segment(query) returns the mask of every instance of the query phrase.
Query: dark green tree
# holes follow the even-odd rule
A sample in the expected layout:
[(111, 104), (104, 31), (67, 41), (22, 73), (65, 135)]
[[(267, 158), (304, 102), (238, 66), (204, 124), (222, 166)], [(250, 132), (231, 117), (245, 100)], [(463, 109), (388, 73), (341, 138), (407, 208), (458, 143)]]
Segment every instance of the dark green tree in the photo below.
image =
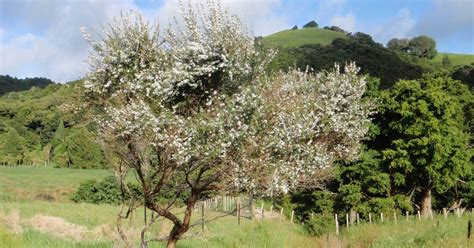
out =
[(387, 44), (387, 48), (391, 49), (392, 50), (400, 51), (404, 52), (408, 52), (410, 40), (408, 39), (401, 39), (393, 38), (395, 39), (391, 39)]
[(471, 149), (468, 145), (469, 135), (466, 131), (465, 120), (463, 114), (463, 101), (459, 93), (469, 94), (467, 87), (448, 77), (425, 76), (421, 79), (408, 81), (403, 80), (396, 83), (391, 90), (383, 94), (382, 122), (386, 124), (381, 128), (382, 134), (388, 142), (388, 146), (383, 152), (384, 159), (388, 164), (394, 186), (403, 189), (406, 193), (415, 190), (420, 192), (417, 202), (423, 214), (428, 214), (431, 209), (432, 191), (439, 193), (445, 192), (454, 186), (457, 180), (470, 175), (472, 166), (470, 163)]
[(298, 26), (296, 25), (292, 27), (292, 30), (297, 30), (298, 28)]
[(8, 165), (19, 165), (23, 163), (24, 154), (26, 150), (25, 149), (26, 141), (23, 137), (18, 134), (17, 130), (13, 128), (9, 128), (8, 132), (0, 136), (0, 163)]
[(67, 139), (68, 150), (67, 150), (72, 167), (77, 168), (99, 168), (104, 167), (105, 161), (104, 154), (101, 148), (91, 137), (93, 137), (91, 133), (84, 128), (77, 129), (73, 129), (69, 134), (66, 139)]
[(302, 27), (304, 28), (318, 28), (318, 24), (313, 20), (309, 22)]
[(432, 59), (433, 58), (437, 55), (436, 44), (436, 43), (433, 38), (426, 36), (422, 35), (422, 36), (415, 37), (410, 40), (408, 48), (409, 53), (415, 56), (422, 58)]

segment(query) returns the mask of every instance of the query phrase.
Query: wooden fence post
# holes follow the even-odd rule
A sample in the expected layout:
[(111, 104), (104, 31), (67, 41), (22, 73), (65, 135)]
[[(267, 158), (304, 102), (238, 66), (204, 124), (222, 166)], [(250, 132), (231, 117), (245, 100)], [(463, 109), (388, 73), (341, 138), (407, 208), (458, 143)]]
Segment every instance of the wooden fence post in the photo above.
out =
[(406, 219), (408, 222), (409, 218), (409, 214), (408, 211), (404, 212), (406, 213)]
[(395, 211), (394, 214), (394, 222), (397, 223), (397, 215)]
[(350, 215), (346, 214), (346, 227), (348, 230), (349, 226), (349, 216)]
[(421, 217), (419, 209), (417, 212), (418, 218), (418, 220), (421, 220)]
[(280, 219), (284, 218), (283, 217), (283, 213), (284, 209), (283, 206), (280, 210)]
[(381, 221), (382, 223), (384, 220), (383, 213), (380, 213)]
[(461, 216), (459, 207), (458, 206), (457, 211), (458, 218), (462, 217)]
[(294, 210), (292, 210), (291, 213), (291, 223), (293, 223), (294, 214)]
[(337, 214), (335, 214), (335, 218), (336, 232), (337, 237), (339, 234), (339, 227), (338, 218)]
[(468, 239), (472, 238), (471, 237), (471, 234), (472, 224), (471, 220), (468, 220)]
[(238, 224), (240, 227), (241, 217), (241, 208), (240, 197), (238, 197), (237, 200), (237, 212)]
[(433, 212), (431, 208), (430, 211), (430, 218), (433, 219)]
[(202, 213), (201, 217), (202, 225), (202, 230), (204, 233), (205, 225), (205, 207), (203, 203), (202, 208)]
[(356, 214), (357, 225), (359, 225), (359, 213)]
[(443, 214), (445, 219), (447, 219), (448, 216), (446, 208), (443, 208)]
[(261, 218), (263, 221), (264, 217), (264, 204), (262, 201), (261, 208)]
[(273, 203), (270, 208), (270, 215), (272, 215), (273, 209)]
[(371, 225), (372, 222), (371, 213), (369, 213), (369, 222)]

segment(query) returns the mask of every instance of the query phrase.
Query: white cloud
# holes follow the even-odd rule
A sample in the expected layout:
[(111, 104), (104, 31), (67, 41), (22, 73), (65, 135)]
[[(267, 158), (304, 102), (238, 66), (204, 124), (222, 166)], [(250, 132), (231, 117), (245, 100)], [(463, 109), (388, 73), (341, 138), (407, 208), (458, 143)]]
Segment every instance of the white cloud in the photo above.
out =
[[(101, 26), (111, 21), (113, 17), (119, 15), (121, 10), (136, 9), (138, 8), (130, 2), (88, 1), (70, 1), (66, 2), (54, 1), (49, 1), (46, 5), (34, 4), (35, 9), (31, 10), (32, 6), (23, 4), (13, 5), (12, 7), (24, 22), (23, 26), (34, 32), (12, 36), (8, 39), (2, 39), (0, 45), (0, 74), (8, 74), (20, 77), (42, 76), (50, 78), (58, 82), (64, 82), (77, 79), (84, 75), (87, 70), (86, 58), (89, 50), (89, 46), (82, 37), (79, 28), (83, 26), (97, 30), (101, 30)], [(38, 25), (33, 24), (37, 18)], [(36, 13), (30, 16), (31, 11)], [(50, 21), (42, 21), (46, 18)]]
[(376, 26), (369, 31), (374, 37), (374, 39), (385, 44), (392, 38), (409, 38), (412, 31), (416, 23), (416, 22), (412, 17), (410, 11), (407, 9), (401, 9), (396, 16), (393, 17), (388, 20), (380, 25)]
[[(77, 79), (86, 74), (88, 66), (85, 62), (89, 51), (89, 45), (85, 42), (79, 29), (84, 26), (89, 30), (92, 29), (98, 32), (117, 15), (122, 11), (132, 10), (139, 10), (138, 6), (131, 0), (113, 1), (72, 0), (66, 1), (50, 0), (48, 1), (7, 1), (1, 3), (2, 26), (4, 26), (4, 18), (15, 17), (15, 25), (30, 32), (23, 34), (8, 34), (7, 40), (3, 29), (0, 29), (0, 74), (8, 74), (19, 77), (32, 76), (40, 76), (47, 77), (59, 82), (64, 82)], [(289, 27), (286, 17), (277, 15), (286, 11), (274, 11), (278, 8), (282, 8), (280, 0), (243, 1), (239, 0), (222, 1), (223, 6), (241, 17), (243, 23), (253, 30), (255, 35), (266, 35)], [(165, 27), (172, 17), (177, 15), (178, 0), (164, 0), (158, 9), (149, 9), (141, 10), (148, 19), (156, 19)], [(207, 2), (203, 0), (194, 0), (193, 3)]]
[(345, 30), (352, 32), (356, 31), (356, 17), (353, 13), (349, 13), (345, 15), (340, 15), (334, 16), (330, 19), (329, 24), (332, 26), (338, 26)]

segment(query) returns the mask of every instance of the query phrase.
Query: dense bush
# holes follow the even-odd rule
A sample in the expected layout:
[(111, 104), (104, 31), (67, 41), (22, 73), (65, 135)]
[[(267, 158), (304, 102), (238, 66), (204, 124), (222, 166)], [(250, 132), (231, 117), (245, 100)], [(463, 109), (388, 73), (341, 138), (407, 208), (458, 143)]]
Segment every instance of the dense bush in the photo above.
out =
[[(115, 176), (107, 176), (100, 181), (94, 180), (87, 180), (81, 183), (77, 191), (71, 196), (71, 200), (77, 203), (82, 202), (98, 204), (104, 203), (111, 204), (120, 204), (122, 197), (122, 195), (119, 184)], [(166, 185), (162, 195), (161, 195), (154, 200), (159, 203), (165, 203), (176, 196), (176, 204), (181, 205), (189, 192), (179, 192), (170, 185)], [(132, 183), (128, 183), (127, 185), (130, 190), (131, 194), (124, 194), (124, 200), (128, 200), (131, 198), (140, 198), (140, 194), (139, 185)]]
[(332, 214), (319, 214), (315, 215), (306, 222), (305, 222), (304, 226), (310, 234), (317, 236), (327, 233), (331, 232), (334, 230), (335, 222)]
[(119, 204), (121, 201), (121, 190), (116, 178), (113, 176), (107, 176), (102, 181), (92, 180), (87, 180), (81, 183), (77, 191), (72, 195), (71, 200), (75, 202), (82, 202), (100, 204), (100, 203)]

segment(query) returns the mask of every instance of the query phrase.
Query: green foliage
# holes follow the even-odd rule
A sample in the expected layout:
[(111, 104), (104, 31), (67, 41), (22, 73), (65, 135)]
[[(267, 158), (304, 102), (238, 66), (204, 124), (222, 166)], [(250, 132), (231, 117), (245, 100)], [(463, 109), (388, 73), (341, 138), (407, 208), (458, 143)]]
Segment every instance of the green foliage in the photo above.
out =
[(460, 80), (460, 81), (468, 86), (471, 91), (474, 89), (474, 65), (466, 65), (462, 66), (458, 66), (454, 68), (450, 74), (451, 77), (456, 80)]
[(304, 28), (318, 28), (318, 24), (313, 20), (309, 22), (302, 27)]
[(381, 79), (380, 88), (389, 88), (392, 84), (400, 79), (415, 79), (420, 77), (424, 70), (419, 66), (413, 63), (402, 60), (396, 53), (373, 41), (371, 37), (365, 34), (357, 33), (340, 39), (334, 39), (330, 45), (324, 46), (317, 44), (309, 44), (294, 48), (288, 48), (280, 49), (278, 55), (269, 66), (269, 70), (286, 70), (290, 67), (298, 67), (304, 70), (308, 67), (312, 68), (317, 71), (331, 68), (336, 63), (340, 63), (344, 64), (348, 61), (354, 61), (361, 68), (361, 72)]
[(109, 176), (100, 181), (94, 180), (96, 179), (87, 180), (81, 183), (77, 191), (71, 196), (71, 200), (75, 202), (82, 202), (98, 204), (102, 203), (113, 204), (120, 204), (122, 196), (119, 184), (115, 176)]
[(14, 77), (12, 77), (8, 75), (4, 76), (5, 75), (0, 75), (0, 96), (1, 96), (7, 93), (12, 92), (27, 90), (33, 87), (36, 87), (43, 88), (51, 84), (54, 84), (54, 82), (48, 79), (44, 78), (36, 78), (38, 77), (32, 78), (18, 79)]
[(298, 28), (298, 26), (296, 25), (294, 26), (293, 26), (291, 30), (297, 30)]
[(26, 140), (18, 134), (15, 128), (9, 128), (8, 132), (0, 136), (0, 163), (10, 165), (19, 165), (23, 163), (25, 150)]
[(453, 187), (457, 179), (469, 176), (471, 172), (471, 166), (469, 162), (471, 155), (471, 150), (468, 146), (468, 133), (465, 132), (466, 128), (463, 113), (464, 97), (472, 98), (466, 86), (447, 77), (426, 76), (419, 80), (407, 81), (403, 80), (399, 82), (389, 91), (383, 94), (382, 127), (382, 138), (389, 141), (388, 146), (383, 152), (384, 158), (390, 168), (394, 185), (403, 188), (412, 188), (435, 189), (438, 193), (442, 193)]
[(57, 166), (63, 167), (90, 168), (105, 167), (104, 152), (94, 141), (97, 134), (88, 130), (93, 130), (93, 126), (79, 127), (80, 123), (84, 122), (83, 116), (74, 114), (73, 107), (80, 106), (82, 101), (80, 97), (82, 88), (78, 87), (83, 83), (79, 81), (62, 85), (50, 84), (43, 89), (33, 88), (28, 91), (18, 92), (11, 92), (0, 98), (0, 145), (9, 143), (13, 144), (7, 133), (14, 129), (19, 136), (15, 142), (20, 142), (22, 146), (21, 156), (16, 152), (11, 151), (10, 148), (0, 150), (0, 163), (14, 165), (19, 163), (31, 165), (46, 165), (52, 162)]
[(313, 218), (309, 218), (304, 224), (304, 226), (308, 231), (311, 235), (319, 236), (325, 234), (332, 232), (334, 230), (335, 222), (335, 221), (332, 214), (317, 214), (319, 215), (314, 215)]
[(73, 167), (78, 168), (101, 168), (105, 167), (105, 159), (104, 154), (100, 146), (90, 138), (93, 135), (84, 128), (77, 129), (71, 130), (66, 142), (67, 148), (67, 154)]
[(409, 53), (413, 55), (421, 58), (425, 58), (432, 59), (436, 56), (437, 52), (436, 47), (436, 43), (433, 38), (426, 36), (422, 35), (422, 36), (415, 37), (410, 40), (408, 47)]
[(387, 44), (387, 48), (393, 50), (404, 52), (408, 52), (410, 40), (408, 39), (402, 39), (392, 38)]
[(326, 26), (322, 29), (332, 30), (331, 31), (339, 32), (345, 34), (349, 33), (348, 32), (341, 28), (337, 26)]

